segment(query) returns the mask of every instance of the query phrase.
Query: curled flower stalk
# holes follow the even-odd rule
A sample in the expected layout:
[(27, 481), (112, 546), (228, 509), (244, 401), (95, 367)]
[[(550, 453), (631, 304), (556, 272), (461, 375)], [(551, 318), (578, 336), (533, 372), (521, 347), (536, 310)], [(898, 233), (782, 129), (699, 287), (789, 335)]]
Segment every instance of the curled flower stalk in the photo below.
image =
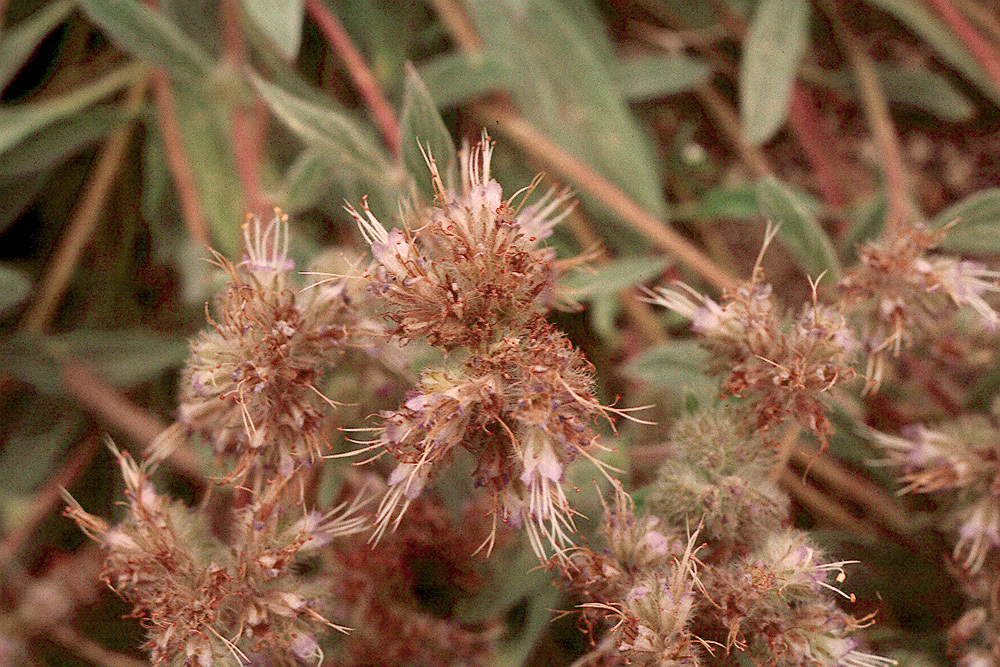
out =
[(506, 199), (490, 172), (492, 147), (486, 135), (476, 146), (463, 152), (461, 193), (448, 191), (432, 158), (428, 156), (436, 200), (430, 209), (410, 208), (401, 228), (387, 230), (365, 205), (349, 209), (370, 246), (375, 261), (365, 274), (371, 292), (382, 300), (392, 335), (402, 342), (421, 339), (449, 354), (444, 368), (424, 370), (419, 385), (397, 411), (384, 411), (367, 448), (391, 452), (398, 462), (376, 517), (375, 541), (398, 524), (409, 503), (422, 492), (436, 468), (460, 448), (476, 457), (475, 482), (492, 493), (494, 527), (498, 519), (525, 529), (533, 549), (543, 559), (548, 552), (561, 553), (572, 542), (573, 511), (563, 489), (566, 465), (581, 457), (592, 460), (599, 443), (591, 422), (596, 418), (610, 419), (612, 409), (601, 406), (594, 396), (593, 369), (562, 333), (544, 321), (546, 312), (557, 303), (555, 281), (564, 267), (542, 242), (568, 210), (566, 193), (549, 193), (533, 206), (524, 205), (536, 183)]

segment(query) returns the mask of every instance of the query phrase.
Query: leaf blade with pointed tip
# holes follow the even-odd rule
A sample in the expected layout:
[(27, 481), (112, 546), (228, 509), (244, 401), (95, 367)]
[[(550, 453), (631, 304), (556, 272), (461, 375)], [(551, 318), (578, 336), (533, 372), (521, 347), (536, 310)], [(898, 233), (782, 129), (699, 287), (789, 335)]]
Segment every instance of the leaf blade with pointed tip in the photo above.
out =
[(809, 4), (806, 0), (761, 0), (749, 29), (739, 70), (740, 113), (747, 136), (753, 143), (760, 145), (771, 139), (783, 125), (787, 117), (791, 93), (802, 57), (808, 44)]
[(769, 176), (759, 180), (757, 187), (758, 200), (763, 213), (775, 223), (779, 225), (778, 235), (785, 246), (797, 260), (801, 268), (809, 275), (815, 278), (824, 273), (836, 280), (840, 275), (841, 267), (832, 243), (819, 223), (805, 196), (774, 177)]
[(271, 40), (281, 53), (289, 60), (293, 60), (298, 54), (301, 45), (302, 29), (305, 11), (304, 0), (242, 0), (242, 4), (250, 17)]
[(101, 99), (107, 97), (133, 82), (145, 70), (141, 65), (131, 64), (111, 72), (95, 82), (76, 88), (71, 92), (60, 97), (40, 102), (31, 102), (0, 108), (0, 153), (9, 150), (34, 133), (55, 122), (72, 117)]
[(144, 4), (135, 0), (80, 0), (80, 4), (87, 16), (123, 48), (142, 60), (164, 66), (170, 75), (193, 81), (202, 80), (210, 71), (214, 63), (209, 55), (160, 12), (150, 9)]
[(457, 165), (457, 156), (454, 143), (428, 90), (413, 66), (407, 62), (406, 69), (402, 110), (400, 118), (401, 148), (404, 166), (415, 183), (421, 196), (430, 197), (433, 190), (428, 166), (424, 156), (424, 150), (429, 157), (434, 159), (441, 174), (447, 184), (449, 174), (453, 173)]
[(325, 157), (338, 164), (352, 167), (373, 180), (384, 176), (390, 170), (389, 161), (383, 151), (370, 140), (360, 126), (347, 116), (331, 106), (322, 105), (299, 97), (253, 73), (251, 81), (275, 115), (292, 131), (312, 147), (325, 152)]
[(949, 29), (926, 9), (923, 3), (910, 0), (866, 0), (871, 4), (890, 14), (928, 42), (941, 57), (975, 84), (979, 90), (996, 104), (1000, 104), (1000, 92), (993, 83), (990, 77), (979, 63)]
[(980, 254), (1000, 252), (1000, 188), (989, 188), (972, 194), (949, 207), (936, 216), (933, 224), (940, 226), (954, 224), (939, 247), (949, 251)]
[(73, 9), (74, 3), (69, 0), (61, 0), (38, 10), (12, 28), (4, 32), (0, 41), (0, 90), (4, 89), (30, 57), (43, 39), (57, 26), (65, 20)]

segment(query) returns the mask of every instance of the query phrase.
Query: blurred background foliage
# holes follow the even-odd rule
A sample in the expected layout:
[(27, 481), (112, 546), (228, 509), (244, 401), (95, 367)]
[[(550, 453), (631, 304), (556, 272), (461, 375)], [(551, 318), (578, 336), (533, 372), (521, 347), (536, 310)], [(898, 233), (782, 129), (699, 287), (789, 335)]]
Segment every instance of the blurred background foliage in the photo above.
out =
[[(593, 274), (572, 274), (564, 286), (586, 309), (559, 319), (592, 360), (609, 399), (622, 393), (630, 405), (648, 398), (664, 423), (687, 400), (711, 401), (715, 386), (700, 375), (699, 349), (668, 337), (684, 324), (650, 310), (632, 287), (678, 277), (716, 291), (746, 277), (763, 237), (764, 218), (781, 223), (780, 242), (765, 258), (769, 279), (792, 306), (808, 293), (807, 275), (834, 278), (897, 209), (907, 205), (937, 226), (961, 218), (944, 247), (988, 258), (1000, 251), (1000, 7), (995, 0), (646, 0), (149, 0), (1, 0), (0, 5), (0, 479), (0, 583), (3, 593), (0, 664), (136, 664), (139, 630), (114, 596), (98, 587), (99, 556), (59, 514), (58, 486), (70, 486), (85, 505), (110, 513), (121, 487), (100, 442), (105, 431), (138, 452), (169, 422), (187, 338), (204, 325), (205, 303), (220, 285), (206, 260), (208, 247), (238, 259), (241, 222), (279, 206), (292, 217), (298, 266), (329, 245), (359, 255), (360, 239), (342, 205), (365, 197), (381, 220), (397, 220), (400, 197), (427, 196), (429, 181), (417, 141), (429, 146), (444, 173), (456, 169), (454, 140), (476, 138), (484, 126), (498, 142), (493, 169), (506, 188), (525, 184), (538, 172), (575, 190), (582, 204), (551, 241), (564, 256), (596, 246), (602, 249)], [(937, 554), (947, 548), (920, 524), (920, 499), (904, 507), (891, 498), (892, 482), (863, 467), (871, 453), (851, 434), (852, 419), (892, 426), (936, 412), (916, 382), (871, 402), (843, 406), (841, 434), (804, 480), (809, 443), (785, 476), (802, 524), (827, 529), (866, 563), (858, 597), (883, 610), (875, 631), (891, 645), (916, 647), (943, 661), (943, 628), (961, 606)], [(570, 621), (550, 625), (547, 611), (560, 603), (545, 581), (522, 580), (489, 604), (520, 614), (521, 637), (502, 657), (506, 664), (569, 664), (582, 641)], [(935, 386), (962, 407), (991, 395), (1000, 383), (996, 369), (982, 365), (965, 386)], [(637, 483), (648, 472), (662, 428), (624, 434)], [(208, 466), (196, 453), (175, 462), (174, 491), (193, 498)]]

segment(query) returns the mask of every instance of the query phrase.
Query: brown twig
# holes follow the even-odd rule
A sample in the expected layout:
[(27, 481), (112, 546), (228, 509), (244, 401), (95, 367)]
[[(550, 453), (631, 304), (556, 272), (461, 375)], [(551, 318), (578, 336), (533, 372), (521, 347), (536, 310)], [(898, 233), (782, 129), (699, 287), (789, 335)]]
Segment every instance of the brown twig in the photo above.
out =
[(709, 113), (715, 123), (726, 135), (744, 163), (758, 177), (766, 176), (772, 171), (762, 151), (748, 140), (738, 115), (728, 102), (711, 83), (706, 82), (697, 87), (695, 92), (704, 107)]
[(6, 572), (12, 558), (16, 555), (42, 522), (60, 502), (60, 488), (68, 488), (86, 468), (99, 448), (99, 437), (91, 436), (78, 443), (70, 455), (48, 479), (43, 488), (36, 492), (26, 505), (30, 510), (29, 515), (0, 541), (0, 572)]
[(466, 52), (473, 52), (481, 49), (482, 44), (475, 27), (470, 20), (463, 4), (458, 0), (430, 0), (438, 16), (446, 25), (450, 34), (460, 49)]
[(906, 170), (898, 137), (873, 62), (840, 15), (838, 6), (834, 0), (823, 0), (822, 4), (826, 10), (838, 38), (856, 75), (865, 111), (881, 156), (888, 194), (888, 208), (885, 231), (888, 236), (897, 233), (902, 225), (910, 221), (914, 213), (909, 195)]
[(785, 470), (782, 474), (780, 480), (782, 485), (789, 494), (793, 498), (819, 518), (852, 534), (872, 540), (877, 538), (878, 532), (872, 525), (856, 517), (850, 513), (839, 504), (817, 489), (803, 482), (799, 474), (791, 470)]
[(371, 112), (386, 145), (393, 156), (399, 156), (401, 137), (399, 122), (394, 110), (385, 97), (375, 77), (362, 56), (337, 18), (321, 0), (306, 0), (306, 11), (319, 28), (335, 52), (340, 55), (358, 92)]
[(827, 204), (835, 209), (841, 209), (847, 202), (841, 172), (833, 158), (832, 139), (824, 126), (812, 94), (799, 82), (792, 89), (788, 119), (792, 131), (814, 170), (818, 185)]
[[(55, 251), (47, 264), (36, 296), (20, 323), (21, 329), (32, 334), (43, 331), (54, 314), (85, 249), (93, 235), (115, 179), (119, 172), (133, 129), (133, 123), (129, 122), (113, 132), (103, 145), (97, 159), (97, 164), (87, 184), (81, 199), (70, 217), (70, 221)], [(123, 106), (127, 111), (137, 110), (142, 104), (148, 83), (147, 77), (143, 75), (128, 88)]]
[[(68, 396), (110, 428), (123, 432), (145, 449), (168, 426), (161, 419), (136, 405), (97, 375), (90, 366), (81, 361), (71, 359), (65, 362), (61, 379), (62, 387)], [(177, 470), (194, 480), (204, 482), (202, 468), (192, 453), (186, 449), (180, 448), (172, 453), (168, 460)]]
[(955, 0), (961, 11), (972, 18), (992, 39), (996, 45), (1000, 46), (1000, 19), (994, 9), (982, 6), (977, 0)]
[(473, 110), (484, 127), (495, 126), (525, 152), (602, 202), (611, 211), (654, 244), (665, 251), (720, 290), (736, 288), (738, 281), (718, 267), (713, 261), (662, 221), (649, 213), (618, 187), (551, 140), (520, 115), (498, 104), (480, 104)]
[(59, 624), (48, 628), (46, 634), (53, 641), (80, 657), (93, 664), (103, 667), (149, 667), (149, 663), (113, 651), (104, 647), (93, 640), (81, 634), (69, 625)]

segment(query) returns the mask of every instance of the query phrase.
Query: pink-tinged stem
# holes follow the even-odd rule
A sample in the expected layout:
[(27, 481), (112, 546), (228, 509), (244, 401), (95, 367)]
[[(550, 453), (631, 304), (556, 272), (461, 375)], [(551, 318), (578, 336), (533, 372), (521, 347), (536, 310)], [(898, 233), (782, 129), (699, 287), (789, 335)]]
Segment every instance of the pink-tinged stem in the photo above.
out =
[(393, 156), (399, 157), (401, 144), (399, 123), (395, 111), (389, 103), (371, 70), (338, 19), (321, 0), (306, 0), (306, 11), (317, 25), (335, 52), (340, 55), (358, 92), (371, 112), (386, 145)]
[(838, 209), (846, 205), (846, 197), (832, 157), (831, 148), (833, 141), (820, 119), (819, 111), (812, 96), (800, 83), (793, 88), (790, 104), (789, 121), (792, 130), (815, 171), (818, 182), (826, 201), (831, 207)]
[(985, 38), (976, 30), (950, 0), (928, 0), (929, 4), (963, 44), (988, 75), (994, 87), (996, 93), (1000, 94), (1000, 57)]
[(193, 170), (188, 159), (175, 109), (173, 94), (167, 73), (164, 69), (158, 68), (151, 73), (153, 96), (167, 165), (172, 177), (185, 223), (191, 236), (201, 244), (207, 246), (211, 244), (209, 227), (197, 188)]
[[(231, 111), (230, 122), (235, 164), (243, 195), (245, 209), (256, 215), (266, 215), (271, 206), (261, 187), (260, 175), (264, 149), (265, 133), (260, 110), (261, 104), (258, 99), (245, 106), (237, 102)], [(221, 6), (223, 47), (227, 66), (238, 73), (246, 62), (246, 48), (238, 0), (224, 0)]]

